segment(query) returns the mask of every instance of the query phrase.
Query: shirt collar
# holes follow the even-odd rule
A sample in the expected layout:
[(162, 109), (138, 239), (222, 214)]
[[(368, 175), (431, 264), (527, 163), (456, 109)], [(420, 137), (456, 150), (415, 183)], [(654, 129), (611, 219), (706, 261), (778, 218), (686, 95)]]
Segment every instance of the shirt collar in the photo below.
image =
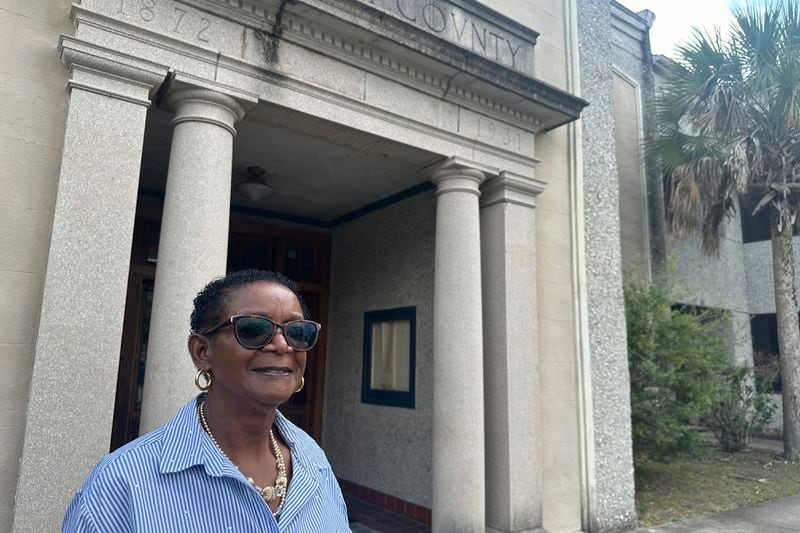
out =
[(276, 411), (275, 424), (280, 434), (291, 450), (293, 461), (300, 464), (310, 470), (317, 471), (329, 468), (327, 461), (324, 457), (321, 450), (304, 431), (288, 420), (280, 411)]
[(161, 473), (168, 473), (179, 472), (197, 465), (203, 465), (209, 475), (216, 476), (226, 475), (226, 463), (231, 464), (219, 452), (201, 426), (197, 414), (197, 402), (206, 398), (204, 393), (188, 401), (164, 427), (164, 435), (160, 466)]
[[(225, 457), (220, 452), (200, 424), (197, 414), (197, 403), (206, 399), (206, 394), (202, 393), (185, 404), (178, 412), (164, 427), (163, 445), (160, 463), (160, 472), (165, 474), (182, 471), (201, 464), (209, 475), (217, 477), (226, 475), (237, 477), (242, 475), (237, 468)], [(293, 464), (307, 471), (318, 480), (318, 472), (327, 468), (327, 464), (317, 446), (308, 446), (304, 441), (310, 439), (302, 430), (293, 424), (277, 410), (275, 422), (279, 432), (291, 450)]]

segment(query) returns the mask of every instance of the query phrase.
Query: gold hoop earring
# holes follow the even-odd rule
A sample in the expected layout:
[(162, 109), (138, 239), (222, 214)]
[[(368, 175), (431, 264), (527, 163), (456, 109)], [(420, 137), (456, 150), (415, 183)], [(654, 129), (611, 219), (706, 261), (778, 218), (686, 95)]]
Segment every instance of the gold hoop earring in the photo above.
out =
[[(194, 382), (197, 388), (202, 391), (208, 391), (212, 384), (212, 374), (206, 370), (198, 369), (195, 375)], [(204, 380), (205, 384), (201, 385), (201, 376)]]
[(301, 382), (299, 388), (295, 390), (295, 394), (296, 393), (300, 392), (303, 388), (305, 383), (304, 376), (301, 376)]

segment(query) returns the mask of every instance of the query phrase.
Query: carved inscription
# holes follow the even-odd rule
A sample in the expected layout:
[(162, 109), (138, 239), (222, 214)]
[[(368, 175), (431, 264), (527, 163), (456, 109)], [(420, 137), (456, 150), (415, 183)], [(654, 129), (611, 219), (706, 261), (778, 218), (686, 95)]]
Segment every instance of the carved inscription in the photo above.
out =
[(491, 60), (516, 70), (532, 74), (533, 70), (533, 41), (518, 36), (459, 7), (442, 0), (363, 0), (370, 4), (394, 16)]
[(518, 151), (522, 148), (521, 138), (522, 136), (521, 131), (506, 124), (500, 123), (494, 120), (483, 117), (479, 117), (477, 123), (477, 138), (482, 141), (491, 144)]
[[(158, 9), (158, 16), (165, 18), (169, 23), (173, 34), (191, 38), (203, 43), (209, 43), (209, 31), (212, 26), (211, 17), (199, 11), (182, 6), (172, 5), (165, 9)], [(117, 15), (123, 17), (132, 13), (138, 14), (140, 21), (144, 23), (153, 23), (157, 18), (156, 0), (118, 0)]]
[(527, 154), (533, 153), (533, 134), (510, 124), (461, 108), (458, 132), (466, 137), (479, 142), (516, 153)]
[(83, 0), (82, 4), (89, 9), (157, 32), (206, 47), (211, 47), (231, 55), (241, 56), (244, 50), (244, 42), (245, 28), (231, 21), (225, 20), (185, 4), (171, 0)]

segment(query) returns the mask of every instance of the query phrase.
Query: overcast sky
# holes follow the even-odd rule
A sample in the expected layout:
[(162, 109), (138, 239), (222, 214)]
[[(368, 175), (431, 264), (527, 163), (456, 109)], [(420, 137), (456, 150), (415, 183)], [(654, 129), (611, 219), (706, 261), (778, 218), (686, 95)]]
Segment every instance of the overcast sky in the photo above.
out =
[(652, 51), (656, 54), (672, 56), (675, 44), (685, 40), (689, 37), (693, 26), (703, 27), (709, 30), (716, 26), (726, 29), (731, 19), (729, 5), (738, 3), (734, 0), (617, 0), (632, 11), (636, 12), (647, 9), (655, 13), (656, 17), (650, 34)]

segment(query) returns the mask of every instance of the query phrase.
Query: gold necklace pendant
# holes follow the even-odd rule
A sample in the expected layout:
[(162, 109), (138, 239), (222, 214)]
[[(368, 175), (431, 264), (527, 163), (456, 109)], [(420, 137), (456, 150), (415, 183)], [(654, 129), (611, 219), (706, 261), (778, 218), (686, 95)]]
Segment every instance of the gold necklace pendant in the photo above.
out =
[(263, 499), (268, 502), (271, 502), (277, 497), (274, 486), (267, 486), (261, 490), (261, 494)]

